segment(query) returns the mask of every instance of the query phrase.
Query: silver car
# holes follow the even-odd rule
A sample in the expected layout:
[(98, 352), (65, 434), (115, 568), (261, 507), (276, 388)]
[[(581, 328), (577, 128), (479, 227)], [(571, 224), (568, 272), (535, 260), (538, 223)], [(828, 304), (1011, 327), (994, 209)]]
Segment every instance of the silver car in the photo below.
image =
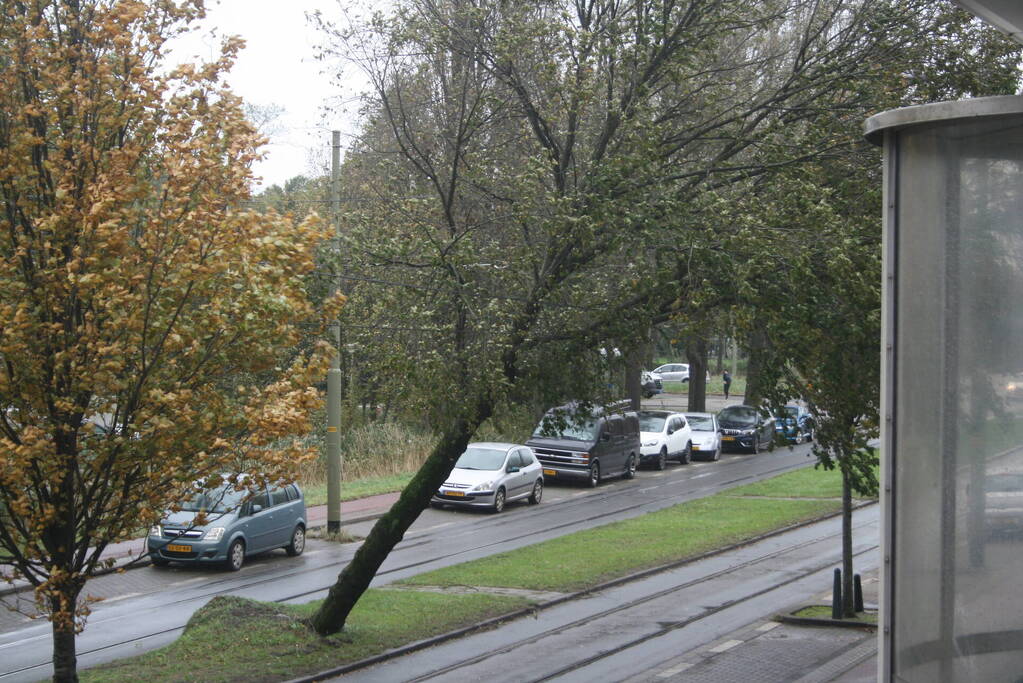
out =
[(527, 498), (529, 504), (540, 504), (544, 484), (542, 468), (530, 448), (516, 444), (492, 442), (470, 443), (465, 452), (460, 456), (448, 478), (433, 497), (430, 504), (434, 507), (440, 507), (446, 504), (470, 507), (488, 508), (500, 513), (508, 502)]

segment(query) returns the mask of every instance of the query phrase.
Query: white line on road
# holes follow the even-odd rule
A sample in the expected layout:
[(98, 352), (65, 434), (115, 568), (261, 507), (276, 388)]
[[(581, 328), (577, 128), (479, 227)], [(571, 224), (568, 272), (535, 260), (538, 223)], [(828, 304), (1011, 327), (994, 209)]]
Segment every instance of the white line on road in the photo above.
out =
[(715, 647), (709, 649), (710, 652), (721, 653), (740, 645), (745, 641), (739, 640), (729, 640)]

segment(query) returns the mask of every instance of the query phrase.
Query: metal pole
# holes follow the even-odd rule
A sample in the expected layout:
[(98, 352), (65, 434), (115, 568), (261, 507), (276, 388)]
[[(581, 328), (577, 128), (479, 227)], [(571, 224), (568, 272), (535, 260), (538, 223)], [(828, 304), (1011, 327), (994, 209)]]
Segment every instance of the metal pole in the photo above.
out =
[[(341, 390), (340, 347), (341, 337), (339, 319), (331, 324), (335, 347), (335, 352), (327, 377), (327, 424), (326, 451), (328, 476), (327, 487), (327, 532), (333, 534), (340, 533), (341, 524), (340, 503), (341, 475), (340, 430), (341, 412)], [(331, 178), (329, 190), (332, 215), (336, 236), (335, 254), (340, 255), (340, 216), (340, 193), (339, 189), (340, 171), (340, 131), (332, 131), (332, 157)], [(334, 262), (331, 292), (337, 292), (339, 285), (336, 269), (338, 261)]]

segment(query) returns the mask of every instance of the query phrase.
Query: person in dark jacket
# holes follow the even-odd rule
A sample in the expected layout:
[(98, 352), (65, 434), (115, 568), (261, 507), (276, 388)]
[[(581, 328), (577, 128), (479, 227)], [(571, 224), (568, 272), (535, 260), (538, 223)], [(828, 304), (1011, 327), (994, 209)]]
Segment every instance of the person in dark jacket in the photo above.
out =
[(732, 378), (729, 372), (726, 369), (723, 373), (723, 380), (724, 398), (727, 400), (729, 396), (729, 392)]

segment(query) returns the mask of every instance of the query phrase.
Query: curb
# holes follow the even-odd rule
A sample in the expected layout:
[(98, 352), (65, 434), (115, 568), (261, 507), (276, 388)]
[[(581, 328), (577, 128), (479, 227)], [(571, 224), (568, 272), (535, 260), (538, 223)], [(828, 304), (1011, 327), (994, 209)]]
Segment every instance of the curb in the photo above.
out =
[[(140, 568), (152, 565), (147, 553), (139, 557), (112, 566), (99, 569), (91, 575), (89, 579)], [(35, 587), (28, 583), (20, 586), (8, 586), (0, 588), (0, 599), (14, 594), (33, 592)], [(370, 513), (344, 520), (346, 524), (354, 524), (377, 519), (386, 514), (386, 510), (376, 513)], [(308, 529), (316, 529), (325, 527), (327, 522), (308, 523)], [(125, 556), (117, 559), (123, 560), (129, 556)]]
[[(853, 622), (849, 621), (815, 617), (801, 617), (797, 616), (793, 613), (780, 613), (773, 616), (772, 619), (777, 622), (795, 625), (818, 627), (833, 627), (868, 631), (873, 632), (877, 631), (878, 625), (864, 622)], [(797, 611), (813, 605), (805, 605), (794, 611)]]
[[(541, 611), (581, 597), (653, 575), (721, 554), (813, 524), (840, 516), (843, 512), (839, 511), (799, 523), (780, 528), (740, 542), (662, 565), (645, 569), (572, 593), (568, 593), (559, 597), (428, 638), (401, 646), (370, 657), (297, 678), (289, 679), (283, 683), (315, 683), (330, 677), (335, 677), (377, 664), (497, 626), (504, 622), (535, 614)], [(854, 510), (877, 504), (877, 501), (861, 503), (853, 506)], [(791, 617), (816, 622), (826, 622), (831, 621)], [(865, 625), (845, 624), (846, 627), (861, 627)]]

